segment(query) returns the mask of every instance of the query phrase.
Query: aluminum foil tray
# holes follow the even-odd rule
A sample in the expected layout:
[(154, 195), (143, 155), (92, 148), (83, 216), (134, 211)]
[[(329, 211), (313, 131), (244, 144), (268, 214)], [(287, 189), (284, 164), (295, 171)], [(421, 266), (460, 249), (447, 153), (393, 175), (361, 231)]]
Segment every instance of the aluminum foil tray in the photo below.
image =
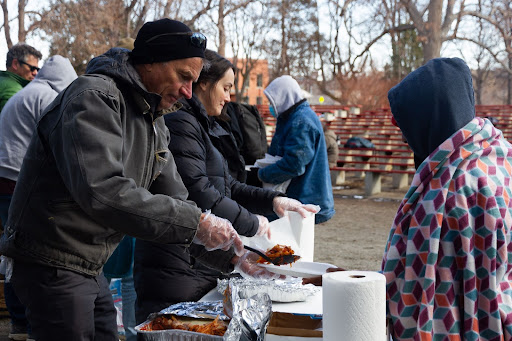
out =
[(302, 278), (292, 278), (285, 280), (271, 280), (239, 278), (218, 280), (217, 291), (223, 294), (227, 287), (228, 283), (237, 287), (238, 289), (239, 298), (243, 299), (248, 298), (260, 293), (265, 293), (269, 295), (271, 300), (275, 302), (295, 302), (306, 301), (307, 297), (315, 293), (320, 290), (312, 284), (302, 285)]
[(149, 341), (200, 341), (223, 340), (222, 336), (211, 335), (188, 331), (182, 330), (172, 329), (153, 331), (142, 330), (153, 321), (156, 317), (161, 315), (170, 314), (200, 319), (208, 318), (213, 320), (217, 315), (222, 320), (228, 320), (229, 318), (222, 311), (222, 301), (212, 301), (210, 302), (184, 302), (172, 305), (157, 313), (151, 314), (146, 321), (134, 327), (138, 334), (142, 334), (144, 340)]
[(135, 327), (138, 333), (142, 334), (143, 340), (148, 341), (212, 341), (223, 340), (223, 337), (221, 336), (210, 335), (187, 331), (174, 329), (157, 331), (141, 331), (138, 328), (136, 328), (144, 324)]

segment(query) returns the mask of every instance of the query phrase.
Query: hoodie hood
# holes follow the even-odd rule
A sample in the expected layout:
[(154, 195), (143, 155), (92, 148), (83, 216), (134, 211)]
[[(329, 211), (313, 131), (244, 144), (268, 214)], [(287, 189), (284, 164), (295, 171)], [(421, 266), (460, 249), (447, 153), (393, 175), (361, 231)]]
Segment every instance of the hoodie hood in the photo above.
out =
[[(141, 94), (153, 110), (155, 110), (160, 102), (161, 96), (155, 93), (148, 92), (147, 90), (141, 81), (140, 77), (129, 59), (129, 55), (130, 51), (126, 49), (115, 47), (117, 48), (112, 48), (105, 53), (92, 59), (87, 66), (86, 71), (87, 74), (100, 74), (105, 75), (114, 79), (118, 82), (128, 84), (136, 89), (137, 92)], [(170, 111), (176, 110), (173, 107)]]
[(275, 79), (268, 85), (264, 91), (264, 93), (273, 107), (276, 113), (276, 117), (283, 113), (296, 104), (304, 99), (303, 93), (297, 81), (290, 76), (285, 75)]
[(46, 60), (46, 61), (32, 82), (46, 82), (55, 92), (59, 93), (69, 85), (73, 80), (77, 78), (77, 75), (69, 59), (63, 57), (59, 55), (54, 55)]
[(388, 92), (388, 97), (392, 113), (398, 125), (415, 155), (416, 167), (432, 153), (437, 147), (454, 133), (463, 127), (475, 117), (474, 96), (471, 73), (465, 62), (458, 58), (437, 58), (430, 61), (410, 74)]
[(106, 75), (112, 78), (126, 82), (131, 83), (134, 79), (140, 83), (140, 78), (132, 64), (128, 62), (129, 56), (129, 50), (122, 48), (112, 48), (103, 54), (92, 59), (88, 64), (86, 70), (86, 74), (101, 74)]

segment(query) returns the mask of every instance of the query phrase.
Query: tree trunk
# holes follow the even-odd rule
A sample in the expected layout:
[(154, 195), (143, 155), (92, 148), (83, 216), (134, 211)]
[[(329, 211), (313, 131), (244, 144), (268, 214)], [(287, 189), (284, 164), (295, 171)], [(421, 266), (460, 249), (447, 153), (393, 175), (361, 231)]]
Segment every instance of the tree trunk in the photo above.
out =
[(224, 21), (224, 16), (225, 0), (219, 0), (218, 24), (217, 27), (218, 27), (219, 41), (218, 53), (222, 56), (226, 55), (225, 54), (226, 43), (226, 39)]
[(282, 1), (281, 12), (281, 50), (280, 63), (279, 67), (278, 74), (282, 74), (289, 73), (288, 69), (287, 56), (287, 39), (286, 20), (286, 16), (287, 10), (286, 1)]
[(13, 45), (10, 35), (10, 29), (8, 15), (8, 7), (7, 0), (3, 0), (1, 3), (2, 11), (3, 9), (4, 25), (4, 31), (8, 49), (10, 49)]
[(425, 38), (426, 38), (423, 44), (423, 48), (424, 64), (431, 60), (431, 59), (440, 57), (440, 52), (442, 44), (442, 32), (441, 25), (442, 27), (443, 5), (443, 0), (431, 0), (428, 6), (428, 16), (427, 21), (424, 26), (426, 33)]
[(428, 37), (427, 41), (423, 43), (423, 52), (424, 64), (426, 64), (429, 60), (440, 57), (440, 53), (442, 44), (440, 37), (435, 37), (431, 36), (433, 37)]
[(25, 16), (25, 12), (26, 0), (19, 0), (18, 3), (18, 41), (21, 42), (25, 42), (27, 33), (25, 27), (25, 20), (24, 22)]
[(477, 77), (475, 77), (475, 86), (476, 84), (475, 93), (476, 105), (481, 105), (482, 101), (481, 99), (482, 95), (482, 92), (483, 78), (480, 70), (477, 70)]
[[(508, 79), (507, 90), (508, 88), (507, 95), (507, 104), (510, 105), (512, 104), (512, 75), (509, 71), (508, 74)], [(512, 54), (509, 54), (509, 69), (512, 70)]]

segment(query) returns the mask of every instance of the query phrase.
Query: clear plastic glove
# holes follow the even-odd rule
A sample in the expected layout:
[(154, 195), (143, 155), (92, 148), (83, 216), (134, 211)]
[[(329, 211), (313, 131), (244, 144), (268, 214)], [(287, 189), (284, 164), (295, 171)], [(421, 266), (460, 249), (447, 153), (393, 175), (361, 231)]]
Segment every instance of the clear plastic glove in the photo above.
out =
[(197, 231), (196, 235), (193, 240), (194, 243), (204, 246), (207, 251), (210, 251), (220, 249), (225, 251), (229, 250), (233, 245), (236, 255), (243, 255), (245, 251), (243, 245), (243, 243), (235, 229), (233, 228), (231, 223), (227, 220), (214, 215), (207, 211), (207, 212), (200, 222)]
[(320, 210), (320, 206), (316, 205), (308, 204), (303, 204), (297, 200), (285, 197), (275, 197), (273, 200), (273, 210), (279, 217), (283, 217), (285, 215), (285, 211), (293, 211), (298, 212), (303, 218), (307, 218), (308, 212), (317, 214)]
[(259, 227), (257, 232), (256, 235), (259, 236), (266, 236), (269, 240), (271, 237), (270, 225), (268, 219), (265, 217), (260, 215), (256, 215), (258, 219), (259, 223)]
[(286, 278), (278, 274), (273, 273), (262, 267), (257, 263), (258, 258), (259, 260), (259, 255), (252, 252), (247, 251), (241, 256), (235, 256), (232, 261), (234, 265), (236, 271), (240, 273), (244, 278), (267, 279), (273, 279)]

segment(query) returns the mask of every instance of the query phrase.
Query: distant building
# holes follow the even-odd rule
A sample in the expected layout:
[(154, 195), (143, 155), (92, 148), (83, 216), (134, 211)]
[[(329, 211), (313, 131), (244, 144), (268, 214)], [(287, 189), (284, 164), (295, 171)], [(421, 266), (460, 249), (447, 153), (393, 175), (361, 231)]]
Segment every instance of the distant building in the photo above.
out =
[[(242, 82), (245, 82), (245, 87), (243, 92), (241, 95), (241, 102), (253, 105), (260, 105), (262, 104), (267, 105), (268, 101), (263, 91), (269, 83), (269, 77), (268, 60), (257, 59), (259, 60), (253, 60), (254, 65), (247, 78), (238, 80), (238, 87), (242, 89)], [(236, 67), (243, 72), (238, 72), (241, 78), (245, 67), (245, 60), (238, 60)], [(234, 88), (231, 93), (232, 102), (236, 100), (236, 94)]]

